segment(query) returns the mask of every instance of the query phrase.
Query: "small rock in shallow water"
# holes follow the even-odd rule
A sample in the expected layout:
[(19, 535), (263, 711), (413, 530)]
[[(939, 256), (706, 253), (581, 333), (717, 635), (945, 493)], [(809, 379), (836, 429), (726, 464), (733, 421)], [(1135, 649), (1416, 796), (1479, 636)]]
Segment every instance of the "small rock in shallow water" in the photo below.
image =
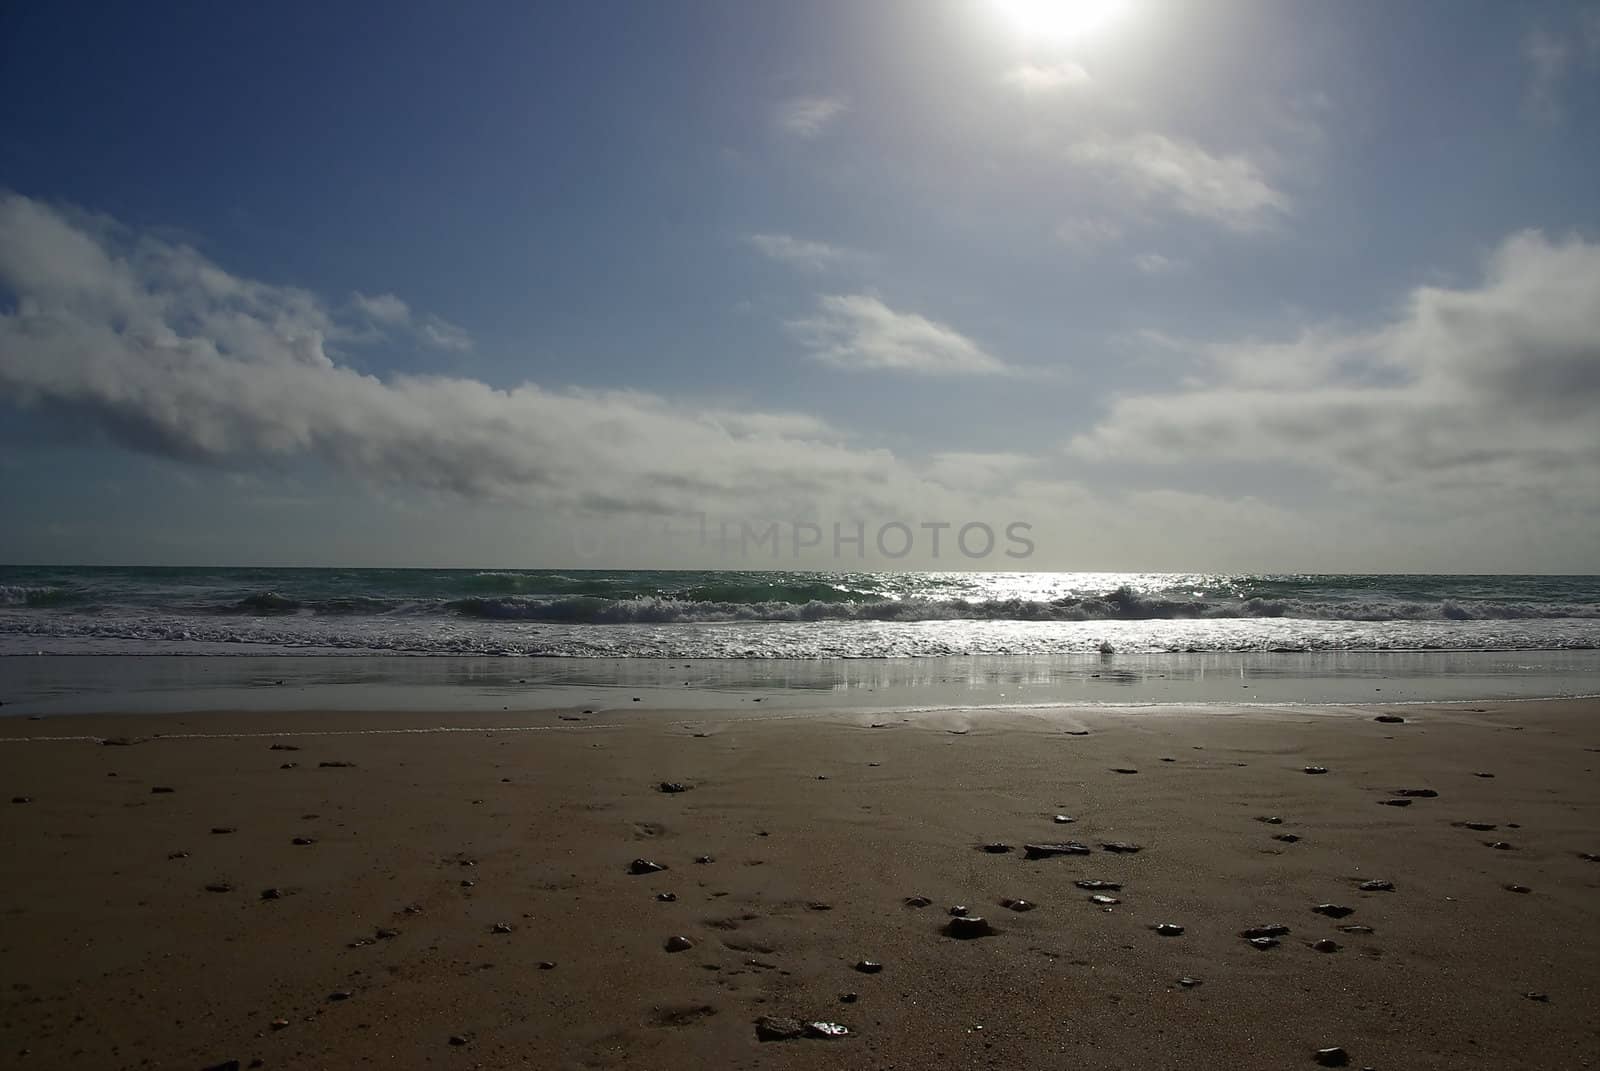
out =
[(288, 770), (298, 768), (298, 763), (294, 762), (286, 762), (281, 764), (279, 768), (281, 770)]
[(1329, 903), (1315, 905), (1311, 910), (1316, 913), (1332, 918), (1343, 918), (1353, 913), (1354, 909), (1346, 906)]
[(1276, 825), (1282, 823), (1283, 819), (1277, 816), (1257, 816), (1256, 820), (1263, 823)]
[(1123, 854), (1127, 854), (1136, 853), (1142, 850), (1142, 846), (1137, 844), (1126, 842), (1107, 842), (1101, 844), (1101, 848), (1108, 852)]
[(1106, 906), (1119, 904), (1121, 901), (1117, 898), (1102, 894), (1092, 894), (1090, 900), (1097, 905)]
[(1253, 927), (1240, 931), (1239, 936), (1248, 939), (1268, 938), (1286, 935), (1291, 932), (1290, 927), (1279, 924), (1272, 924)]
[(1073, 882), (1079, 888), (1089, 890), (1121, 891), (1122, 883), (1097, 879), (1083, 879)]
[(1017, 912), (1025, 912), (1033, 910), (1036, 905), (1032, 902), (1022, 899), (1005, 898), (1000, 901), (1001, 906)]
[(1311, 943), (1310, 947), (1318, 952), (1327, 953), (1334, 953), (1340, 951), (1342, 946), (1331, 939), (1323, 938)]
[(640, 875), (658, 872), (665, 870), (666, 866), (641, 858), (636, 858), (629, 865), (629, 873), (635, 875)]
[(1358, 886), (1361, 891), (1394, 891), (1394, 885), (1391, 881), (1385, 880), (1374, 879), (1363, 881)]
[(1479, 771), (1474, 773), (1474, 776), (1481, 778), (1495, 778), (1495, 773)]
[(1052, 844), (1024, 844), (1025, 857), (1029, 859), (1038, 859), (1064, 855), (1070, 855), (1091, 854), (1091, 849), (1086, 845), (1076, 842), (1067, 842)]
[(1385, 805), (1395, 807), (1407, 807), (1411, 805), (1413, 801), (1407, 798), (1392, 798), (1383, 800), (1377, 801), (1380, 805)]
[(1507, 884), (1503, 887), (1507, 890), (1514, 893), (1525, 894), (1531, 893), (1531, 888), (1518, 884)]
[(693, 948), (693, 943), (689, 938), (679, 935), (675, 935), (666, 941), (664, 947), (667, 952), (672, 953), (684, 951)]
[(965, 916), (951, 917), (944, 930), (948, 936), (960, 939), (970, 939), (983, 937), (991, 935), (995, 932), (992, 926), (982, 916)]
[(1502, 841), (1496, 841), (1492, 842), (1482, 842), (1488, 847), (1498, 850), (1516, 850), (1514, 845), (1508, 842)]
[(879, 973), (883, 970), (883, 966), (881, 962), (866, 960), (861, 960), (854, 965), (854, 969), (860, 973), (871, 974)]
[(1286, 843), (1296, 843), (1301, 839), (1299, 835), (1289, 833), (1275, 834), (1272, 839)]
[(758, 1039), (763, 1042), (787, 1040), (801, 1037), (805, 1029), (799, 1020), (787, 1017), (764, 1016), (756, 1021), (755, 1028)]
[(1159, 935), (1166, 936), (1178, 936), (1184, 934), (1184, 927), (1173, 923), (1160, 923), (1152, 927)]
[(1316, 1063), (1322, 1066), (1338, 1067), (1348, 1065), (1349, 1059), (1347, 1052), (1339, 1047), (1330, 1047), (1316, 1050), (1313, 1056)]
[(307, 846), (315, 844), (315, 839), (307, 836), (298, 836), (291, 839), (293, 845), (300, 846)]
[(675, 902), (677, 898), (675, 894), (671, 892), (663, 892), (656, 894), (655, 899), (659, 902)]
[(1011, 846), (1002, 842), (991, 842), (980, 845), (980, 850), (987, 853), (994, 854), (999, 854), (1008, 853), (1013, 850)]
[(910, 908), (925, 908), (932, 905), (932, 900), (927, 897), (918, 895), (905, 898), (904, 905)]
[(1137, 774), (1139, 771), (1134, 768), (1112, 768), (1112, 772), (1127, 775)]
[(1394, 790), (1394, 794), (1399, 796), (1411, 798), (1435, 798), (1439, 795), (1437, 791), (1426, 788), (1403, 788)]
[(1340, 931), (1349, 934), (1354, 934), (1369, 935), (1375, 932), (1373, 928), (1369, 926), (1357, 924), (1349, 924), (1336, 927)]
[(1405, 719), (1401, 716), (1390, 714), (1380, 714), (1374, 720), (1380, 723), (1391, 724), (1403, 723)]
[(1071, 817), (1060, 814), (1058, 814), (1053, 817), (1053, 821), (1057, 824), (1070, 824), (1076, 820)]
[(1325, 774), (1328, 772), (1328, 768), (1321, 766), (1313, 766), (1315, 765), (1303, 767), (1303, 772), (1309, 774)]
[(658, 791), (668, 794), (673, 794), (682, 793), (688, 791), (689, 787), (681, 783), (668, 781), (661, 781), (657, 787)]
[(1279, 944), (1278, 938), (1270, 937), (1257, 937), (1249, 940), (1250, 944), (1259, 950), (1266, 950), (1275, 947)]
[(1481, 832), (1493, 831), (1497, 828), (1497, 824), (1493, 823), (1473, 821), (1452, 822), (1453, 826)]

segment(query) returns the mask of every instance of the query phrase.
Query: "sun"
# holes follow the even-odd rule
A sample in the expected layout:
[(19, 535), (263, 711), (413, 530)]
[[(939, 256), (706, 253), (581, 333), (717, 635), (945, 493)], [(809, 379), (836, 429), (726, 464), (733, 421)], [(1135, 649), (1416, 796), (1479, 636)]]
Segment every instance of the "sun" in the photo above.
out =
[(993, 7), (1012, 28), (1030, 41), (1048, 44), (1064, 44), (1080, 41), (1120, 19), (1129, 5), (1127, 0), (991, 0)]

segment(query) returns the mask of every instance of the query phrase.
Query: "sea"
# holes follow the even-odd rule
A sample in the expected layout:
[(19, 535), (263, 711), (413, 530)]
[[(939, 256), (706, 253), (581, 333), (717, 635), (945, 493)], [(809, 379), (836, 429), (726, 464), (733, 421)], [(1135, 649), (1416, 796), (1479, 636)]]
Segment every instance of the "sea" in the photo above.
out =
[(1600, 694), (1600, 576), (1216, 574), (1212, 573), (668, 571), (27, 566), (0, 570), (0, 713), (207, 706), (504, 706), (616, 700), (612, 690), (649, 691), (656, 705), (750, 702), (798, 691), (815, 704), (971, 706), (1070, 703), (1269, 702), (1350, 703), (1511, 699)]

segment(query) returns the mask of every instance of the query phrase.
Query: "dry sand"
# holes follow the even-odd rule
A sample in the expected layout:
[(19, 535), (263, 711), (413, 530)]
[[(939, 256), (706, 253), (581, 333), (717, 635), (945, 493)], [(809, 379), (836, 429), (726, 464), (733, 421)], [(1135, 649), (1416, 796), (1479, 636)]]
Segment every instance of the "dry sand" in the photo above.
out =
[[(1312, 1068), (1315, 1048), (1342, 1045), (1355, 1068), (1600, 1068), (1600, 864), (1582, 855), (1600, 852), (1600, 703), (1574, 702), (1397, 709), (1405, 724), (1377, 724), (1371, 710), (889, 715), (741, 720), (639, 710), (451, 716), (333, 714), (7, 719), (0, 744), (0, 792), (33, 800), (3, 806), (0, 1065), (24, 1068), (203, 1068), (231, 1061), (268, 1068), (827, 1067)], [(843, 1022), (852, 1037), (760, 1043), (752, 1023), (767, 1015)], [(964, 942), (940, 934), (954, 903), (988, 917), (999, 933)], [(1021, 845), (1073, 839), (1093, 846), (1093, 855), (1025, 861)], [(1288, 925), (1279, 947), (1260, 952), (1237, 935), (1246, 926)], [(1124, 883), (1109, 911), (1072, 883), (1091, 877)], [(477, 725), (468, 732), (322, 734), (322, 730)], [(1437, 790), (1404, 808), (1379, 805), (1400, 787)], [(1338, 921), (1311, 912), (1326, 901), (1355, 909)], [(662, 873), (630, 875), (636, 856), (668, 866)], [(1142, 844), (1137, 855), (1101, 851), (1113, 839)], [(1394, 892), (1360, 892), (1363, 879), (1391, 879)], [(977, 846), (998, 839), (1020, 850), (988, 855)], [(1024, 914), (998, 905), (1018, 896), (1038, 905)], [(107, 747), (84, 735), (149, 738)], [(670, 954), (663, 943), (680, 934), (694, 947)], [(691, 786), (679, 795), (657, 791), (664, 778)], [(1185, 927), (1177, 938), (1151, 931), (1163, 921)]]

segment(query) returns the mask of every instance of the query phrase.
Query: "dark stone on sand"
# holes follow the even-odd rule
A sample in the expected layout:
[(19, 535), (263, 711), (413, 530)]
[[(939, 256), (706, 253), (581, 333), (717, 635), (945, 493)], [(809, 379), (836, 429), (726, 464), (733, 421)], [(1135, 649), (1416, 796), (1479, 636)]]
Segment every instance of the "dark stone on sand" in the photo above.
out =
[(961, 915), (950, 918), (945, 928), (945, 932), (948, 936), (959, 939), (972, 939), (992, 935), (995, 931), (985, 918), (979, 916)]
[(1091, 854), (1091, 849), (1086, 845), (1076, 842), (1066, 842), (1047, 844), (1024, 844), (1025, 857), (1029, 859), (1041, 859), (1055, 856)]
[(1121, 902), (1118, 898), (1102, 894), (1091, 894), (1090, 900), (1097, 905), (1104, 906), (1120, 904)]
[(689, 938), (680, 935), (676, 935), (669, 938), (665, 943), (664, 947), (667, 952), (674, 953), (688, 950), (693, 948), (693, 943)]
[(29, 796), (20, 795), (12, 797), (11, 802), (14, 804), (27, 804), (33, 802), (33, 798)]
[(215, 835), (222, 835), (231, 834), (237, 831), (235, 827), (214, 827), (209, 831)]
[(871, 974), (880, 973), (883, 969), (883, 963), (869, 960), (861, 960), (854, 965), (854, 969), (860, 973)]
[(661, 793), (673, 794), (685, 792), (689, 790), (689, 786), (677, 782), (663, 781), (656, 786)]
[(1497, 827), (1496, 823), (1492, 823), (1473, 821), (1452, 822), (1453, 826), (1481, 832), (1494, 831)]
[(167, 860), (176, 860), (190, 857), (190, 853), (186, 850), (179, 850), (177, 851), (169, 852), (167, 856)]
[(103, 738), (100, 742), (102, 746), (130, 746), (144, 742), (144, 738), (140, 737), (134, 737), (119, 736)]
[(475, 881), (468, 879), (462, 879), (459, 883), (460, 887), (465, 888), (470, 888), (475, 886)]
[(1118, 841), (1120, 842), (1106, 842), (1101, 844), (1101, 848), (1105, 851), (1120, 854), (1129, 854), (1136, 853), (1142, 850), (1142, 846), (1137, 844)]
[(402, 913), (409, 916), (414, 916), (423, 914), (424, 910), (420, 905), (416, 904), (407, 905), (401, 909)]
[(352, 762), (339, 760), (332, 760), (330, 761), (322, 761), (318, 763), (319, 768), (353, 768), (356, 764)]
[(632, 697), (632, 702), (640, 702), (643, 700), (639, 697)]
[(541, 970), (551, 970), (556, 968), (557, 964), (552, 961), (539, 961), (537, 967)]
[(851, 1004), (856, 1003), (859, 999), (859, 994), (852, 992), (847, 992), (840, 995), (839, 999), (841, 1003)]
[(1097, 879), (1083, 879), (1073, 882), (1080, 889), (1092, 890), (1121, 891), (1122, 883)]
[(1239, 936), (1248, 939), (1268, 938), (1286, 935), (1291, 932), (1290, 927), (1280, 924), (1272, 924), (1268, 925), (1258, 926), (1240, 931)]
[(1158, 934), (1164, 936), (1178, 936), (1184, 934), (1184, 927), (1180, 925), (1171, 923), (1161, 923), (1150, 927)]
[(1312, 949), (1322, 953), (1334, 953), (1340, 951), (1342, 946), (1332, 939), (1324, 938), (1311, 943), (1310, 946)]
[(1491, 842), (1482, 842), (1488, 847), (1498, 850), (1516, 850), (1515, 846), (1508, 842), (1502, 841), (1495, 841)]
[(1017, 912), (1025, 912), (1033, 910), (1037, 905), (1030, 901), (1018, 898), (1005, 898), (1000, 901), (1001, 906)]
[(1531, 893), (1532, 890), (1529, 887), (1514, 883), (1503, 886), (1506, 890), (1514, 893), (1525, 894)]
[(706, 855), (700, 855), (695, 858), (694, 863), (702, 865), (708, 865), (715, 862), (714, 856)]
[(1325, 774), (1329, 771), (1327, 767), (1311, 765), (1303, 768), (1303, 772), (1309, 774)]
[(1137, 774), (1139, 771), (1134, 768), (1112, 768), (1112, 772), (1127, 775)]
[(1579, 857), (1587, 861), (1594, 862), (1600, 862), (1600, 853), (1579, 852), (1577, 853)]
[(629, 874), (640, 875), (658, 872), (665, 870), (666, 866), (646, 859), (636, 858), (629, 865)]
[(1179, 979), (1178, 983), (1181, 987), (1188, 988), (1192, 988), (1203, 983), (1201, 979), (1186, 976)]
[(1525, 998), (1536, 1002), (1545, 1003), (1549, 1003), (1549, 994), (1542, 992), (1529, 991), (1522, 994)]
[(1296, 843), (1301, 839), (1299, 835), (1290, 833), (1275, 834), (1272, 839), (1286, 843)]
[(848, 1036), (850, 1032), (849, 1028), (837, 1023), (826, 1021), (807, 1021), (804, 1025), (804, 1035), (810, 1038), (829, 1039)]
[(1322, 1066), (1338, 1067), (1348, 1065), (1349, 1057), (1345, 1050), (1339, 1047), (1330, 1047), (1316, 1050), (1313, 1055), (1314, 1062)]
[(1401, 716), (1390, 714), (1381, 714), (1376, 717), (1374, 721), (1387, 724), (1393, 724), (1402, 723), (1406, 720)]
[(755, 1028), (758, 1039), (764, 1042), (788, 1040), (801, 1037), (804, 1033), (804, 1028), (799, 1020), (787, 1017), (764, 1016), (756, 1021)]
[(1495, 774), (1491, 772), (1486, 772), (1480, 771), (1474, 773), (1474, 776), (1481, 778), (1494, 778)]
[(1259, 950), (1267, 950), (1276, 947), (1279, 943), (1278, 938), (1267, 936), (1263, 936), (1249, 939), (1248, 943)]
[(1075, 819), (1066, 815), (1058, 814), (1052, 817), (1055, 824), (1068, 824), (1073, 823)]
[(906, 907), (919, 909), (931, 906), (932, 902), (930, 898), (923, 896), (918, 895), (905, 898), (903, 902)]
[(1376, 801), (1381, 805), (1385, 805), (1395, 807), (1409, 807), (1413, 801), (1406, 798), (1392, 798)]
[(393, 928), (386, 928), (380, 927), (375, 929), (374, 933), (375, 939), (384, 940), (397, 938), (400, 934), (400, 930)]
[(994, 854), (1000, 854), (1007, 853), (1013, 850), (1010, 845), (1000, 842), (992, 842), (980, 845), (980, 850), (987, 853)]
[(512, 933), (514, 928), (511, 923), (503, 922), (495, 922), (491, 928), (491, 933), (499, 935), (508, 934)]
[(281, 899), (283, 894), (281, 889), (274, 887), (262, 889), (258, 897), (262, 900), (274, 900)]
[(215, 882), (205, 885), (206, 891), (217, 893), (226, 893), (231, 892), (233, 887), (228, 882)]
[(1171, 757), (1162, 757), (1159, 761), (1166, 763), (1175, 763), (1177, 760)]
[(676, 902), (677, 898), (674, 892), (662, 892), (655, 895), (655, 901), (667, 903)]
[(954, 905), (948, 909), (947, 914), (953, 917), (965, 916), (969, 914), (970, 910), (969, 906), (965, 905)]
[(1258, 816), (1256, 820), (1263, 823), (1276, 825), (1282, 823), (1283, 819), (1277, 816)]
[(1394, 794), (1398, 796), (1410, 798), (1437, 798), (1439, 794), (1437, 791), (1427, 788), (1403, 788), (1394, 790)]
[(292, 839), (292, 844), (298, 846), (307, 846), (315, 844), (315, 839), (308, 836), (297, 836)]
[(274, 751), (296, 751), (300, 750), (300, 746), (281, 743), (274, 743), (269, 746), (269, 750)]
[(167, 786), (151, 786), (151, 794), (170, 794), (174, 792), (174, 788)]
[(1382, 891), (1391, 892), (1395, 889), (1393, 882), (1387, 880), (1375, 879), (1360, 882), (1358, 888), (1362, 891)]
[(1332, 918), (1343, 918), (1353, 913), (1354, 909), (1346, 906), (1329, 903), (1315, 905), (1311, 910), (1316, 913)]
[(818, 911), (831, 911), (833, 906), (829, 903), (820, 901), (809, 901), (806, 906), (809, 910)]
[(1067, 730), (1064, 734), (1075, 736), (1085, 736), (1089, 735), (1089, 731), (1085, 730)]
[(1372, 934), (1376, 931), (1370, 926), (1356, 924), (1340, 925), (1336, 928), (1341, 932), (1349, 934), (1355, 934), (1368, 935)]
[(466, 1036), (457, 1034), (458, 1035), (451, 1035), (448, 1039), (448, 1043), (452, 1046), (464, 1046), (468, 1044), (468, 1039)]
[(282, 770), (294, 769), (298, 767), (298, 763), (294, 762), (285, 762), (278, 767)]
[(347, 990), (338, 990), (329, 994), (327, 999), (331, 1002), (345, 1001), (351, 998), (353, 994)]

